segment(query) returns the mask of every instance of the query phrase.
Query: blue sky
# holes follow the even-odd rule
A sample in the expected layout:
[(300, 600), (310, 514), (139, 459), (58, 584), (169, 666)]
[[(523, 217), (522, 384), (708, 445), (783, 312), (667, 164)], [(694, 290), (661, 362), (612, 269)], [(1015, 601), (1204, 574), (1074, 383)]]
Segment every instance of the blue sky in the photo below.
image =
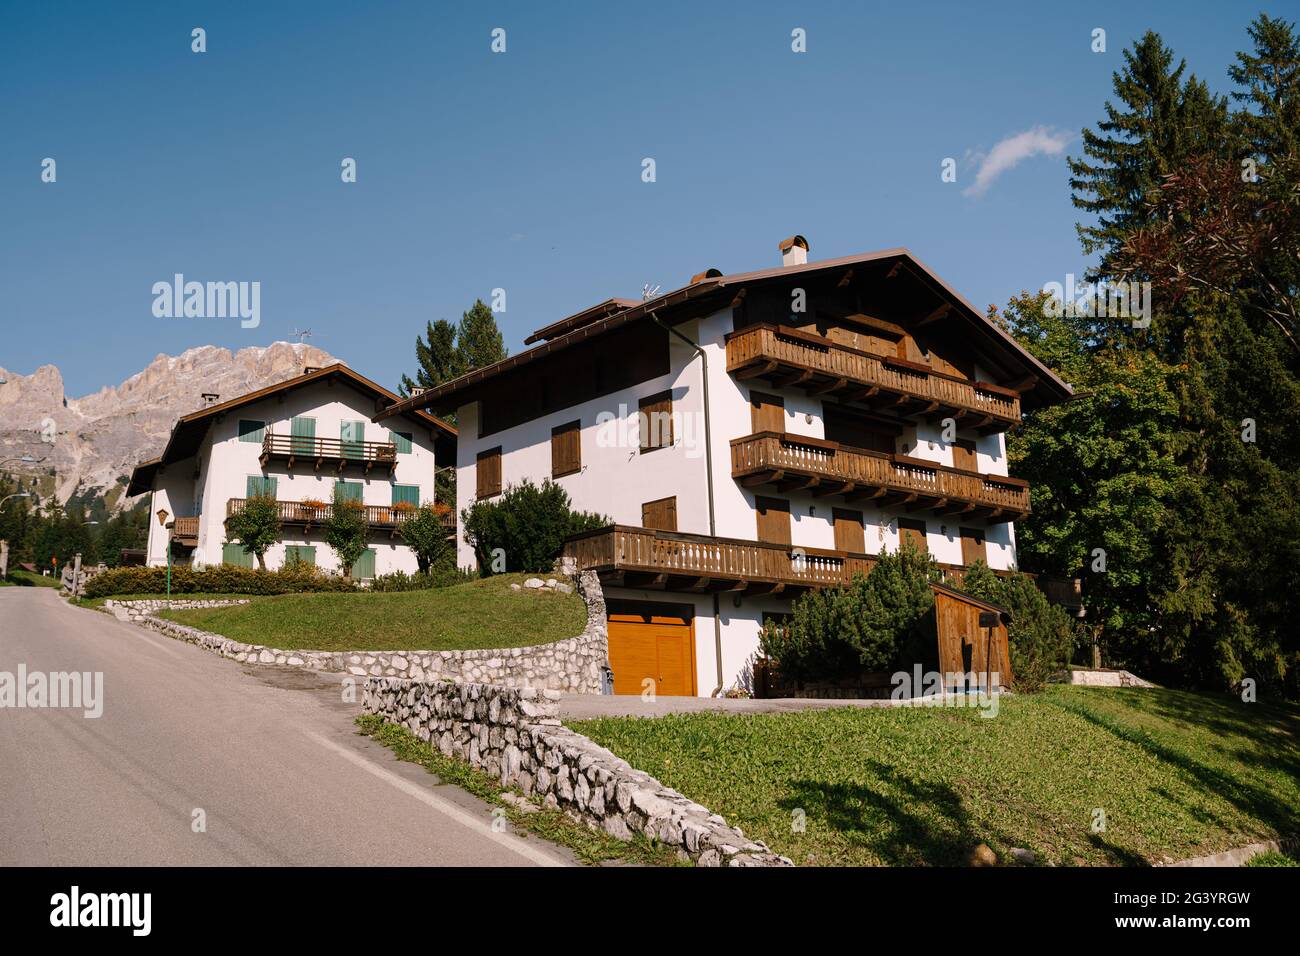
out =
[[(0, 2), (0, 366), (25, 374), (48, 362), (61, 367), (71, 397), (120, 381), (162, 353), (210, 343), (234, 349), (286, 339), (292, 327), (313, 329), (312, 342), (390, 387), (413, 366), (413, 341), (428, 319), (455, 318), (476, 299), (504, 287), (508, 309), (497, 317), (512, 352), (530, 331), (610, 296), (637, 297), (644, 282), (675, 289), (705, 267), (737, 272), (779, 264), (778, 240), (797, 231), (809, 238), (814, 260), (904, 244), (979, 307), (1083, 270), (1064, 156), (1079, 153), (1079, 129), (1098, 121), (1123, 49), (1151, 27), (1219, 91), (1256, 7), (1218, 3), (871, 3), (446, 4), (442, 3), (21, 3)], [(242, 329), (237, 319), (155, 318), (151, 287), (178, 272), (193, 280), (261, 282), (261, 326)], [(1059, 151), (1029, 156), (971, 195), (980, 159), (1006, 138), (1033, 130)], [(357, 159), (358, 182), (340, 182), (342, 158)], [(207, 30), (207, 53), (190, 52), (193, 27)], [(791, 29), (807, 30), (807, 53), (791, 52)], [(957, 159), (957, 183), (940, 181), (943, 158)], [(490, 32), (504, 27), (508, 52), (492, 54)], [(1090, 52), (1090, 33), (1105, 28), (1107, 53)], [(57, 161), (57, 183), (39, 179), (45, 156)], [(644, 157), (655, 159), (657, 182), (641, 182)], [(1271, 15), (1296, 13), (1274, 2)]]

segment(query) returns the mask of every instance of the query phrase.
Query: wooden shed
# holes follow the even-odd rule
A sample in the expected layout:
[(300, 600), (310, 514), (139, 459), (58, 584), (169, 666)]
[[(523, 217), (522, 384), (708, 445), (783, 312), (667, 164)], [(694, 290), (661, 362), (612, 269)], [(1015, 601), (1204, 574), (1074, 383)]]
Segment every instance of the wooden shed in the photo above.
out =
[[(943, 584), (933, 584), (939, 670), (943, 675), (974, 672), (982, 682), (984, 674), (990, 671), (995, 675), (995, 684), (1005, 687), (1011, 685), (1012, 673), (1009, 657), (1008, 626), (1012, 616), (1006, 609)], [(979, 626), (981, 613), (994, 615), (997, 621), (992, 628)]]

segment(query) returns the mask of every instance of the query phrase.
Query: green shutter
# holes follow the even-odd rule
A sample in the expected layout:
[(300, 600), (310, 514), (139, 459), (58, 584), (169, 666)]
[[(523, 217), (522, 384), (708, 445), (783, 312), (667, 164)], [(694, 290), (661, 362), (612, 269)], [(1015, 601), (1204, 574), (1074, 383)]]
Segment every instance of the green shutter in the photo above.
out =
[(275, 498), (277, 493), (277, 486), (278, 480), (276, 476), (267, 477), (252, 475), (246, 477), (246, 497), (250, 498), (263, 495)]
[(250, 443), (261, 444), (263, 441), (265, 426), (263, 422), (250, 420), (240, 420), (238, 428), (239, 441)]
[(237, 543), (223, 543), (222, 564), (249, 568), (253, 567), (253, 555), (243, 549), (242, 545)]
[(396, 452), (400, 454), (408, 454), (412, 452), (412, 444), (413, 434), (408, 432), (402, 432), (390, 431), (390, 440), (395, 446)]
[(408, 503), (414, 506), (418, 507), (420, 503), (420, 491), (419, 486), (409, 485), (392, 485), (392, 504)]
[(363, 458), (364, 421), (341, 421), (340, 426), (340, 436), (343, 456), (352, 459), (359, 459)]
[(294, 439), (293, 444), (293, 450), (294, 454), (315, 455), (315, 427), (316, 423), (314, 418), (296, 417), (291, 420), (291, 433)]
[(345, 498), (361, 503), (363, 500), (363, 486), (361, 482), (336, 481), (335, 486), (335, 491), (336, 495), (341, 493)]
[(360, 580), (367, 580), (375, 578), (376, 551), (373, 549), (367, 548), (352, 566), (351, 577)]
[(316, 563), (316, 546), (287, 545), (285, 549), (284, 566), (288, 566), (298, 563), (314, 567)]

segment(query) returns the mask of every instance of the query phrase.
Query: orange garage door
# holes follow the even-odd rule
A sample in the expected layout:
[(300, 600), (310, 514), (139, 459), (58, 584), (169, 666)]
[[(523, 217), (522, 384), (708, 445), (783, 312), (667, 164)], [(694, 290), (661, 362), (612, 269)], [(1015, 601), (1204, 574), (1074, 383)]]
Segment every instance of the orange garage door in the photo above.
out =
[(696, 694), (692, 608), (687, 605), (610, 601), (608, 607), (609, 655), (614, 677), (614, 694), (640, 695), (648, 689), (661, 696), (692, 696)]

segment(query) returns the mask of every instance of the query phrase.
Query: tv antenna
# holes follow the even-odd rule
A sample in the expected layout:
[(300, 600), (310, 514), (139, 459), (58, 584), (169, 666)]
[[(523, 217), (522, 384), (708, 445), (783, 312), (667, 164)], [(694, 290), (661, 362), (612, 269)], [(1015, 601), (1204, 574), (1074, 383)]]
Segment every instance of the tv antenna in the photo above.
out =
[(306, 338), (311, 337), (313, 333), (311, 329), (300, 330), (295, 328), (290, 331), (289, 335), (298, 337), (299, 344), (304, 344)]
[(642, 292), (643, 301), (655, 298), (659, 293), (661, 286), (657, 284), (652, 287), (650, 283), (645, 283)]

